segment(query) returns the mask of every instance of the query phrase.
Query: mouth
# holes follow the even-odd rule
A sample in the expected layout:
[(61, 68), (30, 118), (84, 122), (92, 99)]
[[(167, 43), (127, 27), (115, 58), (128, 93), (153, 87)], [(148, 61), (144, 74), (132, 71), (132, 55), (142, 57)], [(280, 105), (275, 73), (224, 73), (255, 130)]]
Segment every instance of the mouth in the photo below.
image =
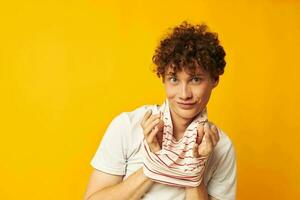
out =
[(178, 106), (183, 109), (189, 109), (193, 108), (196, 103), (190, 103), (184, 102), (180, 103), (182, 102), (177, 102)]

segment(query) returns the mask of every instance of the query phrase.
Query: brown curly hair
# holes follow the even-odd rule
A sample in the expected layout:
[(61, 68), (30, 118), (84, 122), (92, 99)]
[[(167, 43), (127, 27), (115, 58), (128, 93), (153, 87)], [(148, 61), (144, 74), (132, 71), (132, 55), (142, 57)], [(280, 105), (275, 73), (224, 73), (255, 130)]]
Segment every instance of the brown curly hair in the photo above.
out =
[(226, 54), (223, 48), (219, 42), (217, 33), (209, 32), (207, 25), (203, 24), (195, 25), (190, 24), (184, 20), (180, 25), (173, 28), (171, 33), (167, 35), (167, 37), (160, 41), (160, 43), (156, 49), (152, 60), (155, 65), (154, 71), (158, 77), (162, 77), (163, 82), (164, 81), (165, 73), (170, 66), (173, 69), (175, 73), (184, 69), (190, 72), (195, 73), (197, 67), (201, 67), (205, 71), (209, 73), (212, 78), (217, 79), (224, 73), (224, 68), (226, 64), (224, 58)]

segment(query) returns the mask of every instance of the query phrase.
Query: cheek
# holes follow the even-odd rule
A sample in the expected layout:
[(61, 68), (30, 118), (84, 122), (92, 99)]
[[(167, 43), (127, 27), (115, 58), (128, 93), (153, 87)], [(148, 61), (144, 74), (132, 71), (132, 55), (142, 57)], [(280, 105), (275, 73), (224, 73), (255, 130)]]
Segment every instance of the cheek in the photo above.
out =
[(208, 98), (209, 99), (211, 92), (211, 90), (205, 89), (203, 90), (196, 90), (194, 93), (195, 96), (197, 101), (198, 101), (198, 103), (204, 102), (203, 103), (207, 102)]
[(167, 98), (174, 98), (176, 95), (176, 89), (173, 87), (172, 87), (165, 85), (165, 90)]

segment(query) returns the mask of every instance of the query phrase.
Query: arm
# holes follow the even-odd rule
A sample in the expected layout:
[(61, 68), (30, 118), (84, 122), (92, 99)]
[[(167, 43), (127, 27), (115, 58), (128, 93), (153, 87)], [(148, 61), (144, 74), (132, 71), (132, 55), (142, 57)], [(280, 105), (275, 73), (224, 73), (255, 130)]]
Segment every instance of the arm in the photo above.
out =
[(92, 174), (83, 200), (98, 200), (102, 199), (111, 200), (117, 199), (116, 200), (128, 199), (132, 200), (139, 199), (149, 190), (153, 183), (153, 181), (146, 177), (143, 173), (142, 167), (140, 169), (131, 175), (125, 180), (123, 182), (123, 176), (113, 175), (109, 174), (96, 170)]
[[(114, 175), (97, 170), (93, 172), (84, 198), (85, 200), (116, 199), (128, 199), (132, 200), (139, 199), (149, 190), (153, 183), (153, 181), (144, 175), (142, 167), (123, 181), (123, 175)], [(111, 168), (117, 166), (114, 171), (121, 174), (124, 171), (119, 171), (120, 165), (123, 169), (125, 165), (125, 157), (122, 151), (127, 147), (122, 143), (122, 137), (125, 133), (121, 132), (129, 125), (124, 126), (120, 118), (118, 118), (112, 122), (106, 134), (100, 149), (98, 153), (93, 160), (93, 167), (97, 163), (101, 163), (101, 167), (110, 160), (109, 165), (103, 168)], [(156, 136), (160, 131), (163, 126), (160, 126), (153, 131), (155, 126), (156, 126), (161, 122), (159, 114), (153, 116), (151, 112), (147, 112), (144, 117), (141, 124), (144, 131), (145, 137), (154, 151), (161, 149)], [(113, 139), (119, 137), (121, 140)], [(119, 148), (122, 146), (123, 144), (123, 148)]]
[(186, 188), (186, 200), (218, 200), (214, 198), (209, 195), (208, 194), (205, 186), (203, 182), (203, 180), (200, 185), (197, 187), (192, 187)]

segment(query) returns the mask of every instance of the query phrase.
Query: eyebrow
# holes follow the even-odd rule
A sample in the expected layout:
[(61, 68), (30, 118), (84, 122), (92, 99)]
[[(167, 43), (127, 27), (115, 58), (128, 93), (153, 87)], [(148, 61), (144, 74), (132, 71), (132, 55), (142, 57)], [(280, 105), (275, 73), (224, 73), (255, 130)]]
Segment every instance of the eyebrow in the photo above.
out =
[[(197, 76), (205, 76), (205, 74), (201, 73), (195, 73), (193, 74), (188, 74), (192, 77)], [(174, 72), (170, 72), (165, 75), (169, 76), (176, 76), (176, 73)]]
[(165, 75), (173, 76), (177, 74), (174, 72), (170, 72)]

